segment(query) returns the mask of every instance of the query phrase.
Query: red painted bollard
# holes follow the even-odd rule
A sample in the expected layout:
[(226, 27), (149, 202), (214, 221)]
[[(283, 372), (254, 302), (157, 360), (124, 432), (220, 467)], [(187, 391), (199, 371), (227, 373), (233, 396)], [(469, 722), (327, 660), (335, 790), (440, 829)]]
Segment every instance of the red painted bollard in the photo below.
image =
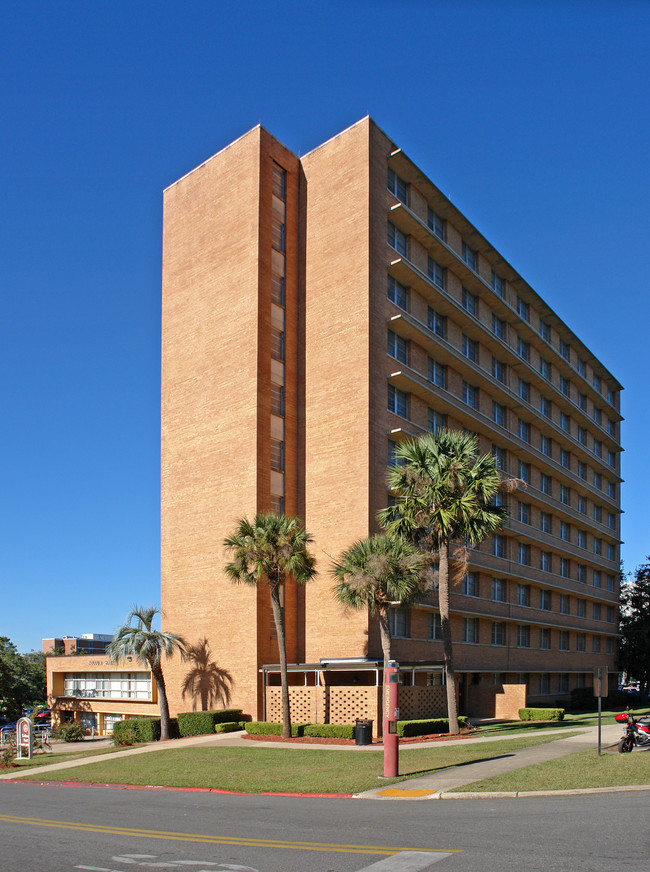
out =
[(399, 744), (397, 730), (397, 722), (399, 718), (399, 664), (391, 659), (385, 669), (384, 678), (384, 707), (383, 730), (384, 758), (384, 777), (396, 777), (398, 773)]

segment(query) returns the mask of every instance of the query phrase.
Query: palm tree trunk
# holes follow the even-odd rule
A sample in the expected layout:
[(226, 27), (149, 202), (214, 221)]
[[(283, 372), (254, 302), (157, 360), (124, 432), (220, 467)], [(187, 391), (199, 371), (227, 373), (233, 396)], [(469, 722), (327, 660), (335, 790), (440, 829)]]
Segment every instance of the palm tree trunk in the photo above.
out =
[(161, 664), (151, 665), (152, 673), (157, 686), (159, 701), (161, 722), (160, 737), (160, 741), (169, 739), (169, 730), (170, 722), (169, 709), (164, 678)]
[(391, 638), (388, 617), (388, 611), (387, 607), (380, 607), (378, 611), (378, 617), (382, 650), (385, 670), (391, 658)]
[(280, 586), (277, 584), (270, 586), (270, 592), (273, 615), (276, 628), (281, 672), (282, 723), (282, 736), (285, 738), (291, 738), (291, 726), (290, 705), (288, 683), (285, 637), (282, 610), (280, 602)]
[(453, 660), (453, 652), (450, 617), (449, 582), (449, 542), (444, 542), (439, 549), (439, 604), (443, 642), (444, 664), (448, 710), (449, 728), (450, 734), (459, 734), (456, 690)]

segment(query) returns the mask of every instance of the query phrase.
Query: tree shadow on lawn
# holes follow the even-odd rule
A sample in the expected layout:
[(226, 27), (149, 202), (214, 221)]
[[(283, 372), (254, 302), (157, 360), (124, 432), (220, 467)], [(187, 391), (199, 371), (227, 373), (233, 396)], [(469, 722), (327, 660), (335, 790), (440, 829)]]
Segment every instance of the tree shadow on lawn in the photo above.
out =
[(417, 776), (430, 774), (449, 769), (465, 767), (480, 763), (494, 761), (514, 757), (515, 753), (506, 753), (498, 755), (489, 755), (472, 760), (438, 766), (423, 770), (403, 771), (400, 773), (400, 777), (409, 776)]

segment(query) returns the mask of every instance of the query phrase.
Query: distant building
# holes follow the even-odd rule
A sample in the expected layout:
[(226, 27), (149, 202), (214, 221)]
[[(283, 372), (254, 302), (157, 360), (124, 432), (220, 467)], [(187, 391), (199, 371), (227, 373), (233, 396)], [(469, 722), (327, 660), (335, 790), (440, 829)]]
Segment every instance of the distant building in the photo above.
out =
[(80, 636), (67, 636), (52, 638), (42, 639), (42, 652), (46, 654), (56, 651), (56, 653), (65, 655), (74, 654), (92, 654), (103, 653), (113, 637), (112, 635), (102, 634), (87, 633)]

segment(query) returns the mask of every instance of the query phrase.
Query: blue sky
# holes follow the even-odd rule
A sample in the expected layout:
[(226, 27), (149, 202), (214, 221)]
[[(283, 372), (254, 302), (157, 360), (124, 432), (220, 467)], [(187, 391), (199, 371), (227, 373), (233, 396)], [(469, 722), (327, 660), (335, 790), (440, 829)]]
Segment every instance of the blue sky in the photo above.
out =
[(23, 0), (0, 11), (3, 47), (0, 57), (0, 163), (3, 181), (0, 214), (0, 449), (0, 579), (4, 593), (0, 630), (24, 651), (39, 647), (42, 636), (114, 631), (134, 603), (159, 603), (159, 404), (161, 217), (162, 189), (259, 122), (297, 153), (304, 153), (368, 113), (413, 158), (623, 383), (624, 567), (632, 570), (650, 551), (644, 515), (650, 475), (645, 449), (649, 426), (644, 349), (648, 343), (648, 253), (650, 186), (649, 40), (650, 4), (642, 2), (464, 2), (404, 1), (256, 2), (59, 2)]

